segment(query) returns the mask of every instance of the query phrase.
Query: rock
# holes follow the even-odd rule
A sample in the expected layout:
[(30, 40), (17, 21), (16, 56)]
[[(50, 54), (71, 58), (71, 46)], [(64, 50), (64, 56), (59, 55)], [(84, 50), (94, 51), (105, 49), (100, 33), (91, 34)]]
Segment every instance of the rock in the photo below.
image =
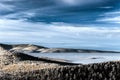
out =
[(0, 79), (3, 80), (119, 80), (120, 78), (120, 61), (112, 62), (100, 63), (84, 65), (78, 65), (62, 62), (57, 61), (49, 59), (39, 58), (28, 55), (23, 53), (17, 52), (11, 52), (1, 47), (0, 48)]
[(120, 77), (118, 76), (120, 76), (119, 71), (120, 73), (120, 68), (117, 66), (120, 66), (120, 62), (105, 62), (107, 63), (91, 64), (87, 65), (75, 66), (61, 66), (48, 68), (40, 69), (33, 70), (28, 72), (29, 71), (25, 72), (19, 72), (13, 73), (8, 76), (4, 77), (3, 75), (1, 78), (2, 80), (6, 78), (9, 80), (119, 80)]
[(12, 45), (4, 44), (0, 44), (1, 47), (7, 50), (21, 52), (37, 52), (37, 50), (42, 48), (47, 49), (46, 47), (40, 46), (29, 44), (20, 44)]

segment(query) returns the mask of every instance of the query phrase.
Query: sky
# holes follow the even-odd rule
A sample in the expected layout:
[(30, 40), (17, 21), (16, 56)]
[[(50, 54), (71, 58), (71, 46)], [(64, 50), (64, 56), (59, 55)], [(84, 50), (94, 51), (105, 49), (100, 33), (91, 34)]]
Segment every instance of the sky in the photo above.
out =
[(76, 48), (91, 49), (110, 50), (120, 50), (119, 45), (120, 47), (120, 1), (118, 0), (86, 0), (88, 1), (82, 0), (0, 0), (0, 43), (18, 44), (19, 43), (34, 44), (41, 45), (49, 47), (55, 47)]

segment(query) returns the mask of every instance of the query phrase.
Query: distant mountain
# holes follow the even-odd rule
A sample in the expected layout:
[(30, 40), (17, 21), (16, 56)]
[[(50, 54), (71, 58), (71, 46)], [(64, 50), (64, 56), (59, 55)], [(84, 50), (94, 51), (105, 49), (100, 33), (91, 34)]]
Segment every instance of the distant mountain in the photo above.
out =
[(49, 48), (41, 46), (29, 44), (16, 44), (12, 45), (6, 44), (0, 44), (1, 48), (2, 46), (3, 48), (8, 50), (12, 52), (17, 51), (18, 52), (33, 53), (118, 53), (120, 52), (112, 51), (107, 51), (97, 50), (83, 49), (77, 49), (63, 48)]

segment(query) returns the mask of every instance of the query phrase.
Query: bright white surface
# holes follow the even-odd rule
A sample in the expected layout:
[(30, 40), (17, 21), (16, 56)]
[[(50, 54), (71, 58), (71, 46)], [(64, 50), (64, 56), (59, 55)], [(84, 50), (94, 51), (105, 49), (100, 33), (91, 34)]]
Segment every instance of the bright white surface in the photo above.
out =
[(48, 57), (52, 58), (61, 59), (69, 60), (74, 63), (80, 63), (84, 64), (95, 63), (105, 62), (110, 61), (116, 61), (120, 60), (120, 53), (31, 53), (29, 54), (37, 57)]

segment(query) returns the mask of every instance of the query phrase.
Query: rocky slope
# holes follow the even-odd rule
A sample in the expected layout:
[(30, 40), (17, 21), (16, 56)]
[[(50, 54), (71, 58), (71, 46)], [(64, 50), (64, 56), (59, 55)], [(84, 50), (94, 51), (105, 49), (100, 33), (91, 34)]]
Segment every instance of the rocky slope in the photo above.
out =
[(107, 51), (95, 50), (81, 49), (74, 49), (60, 48), (49, 48), (41, 46), (26, 44), (22, 44), (14, 45), (0, 44), (0, 46), (1, 46), (8, 50), (13, 51), (21, 52), (30, 53), (117, 53), (119, 52), (111, 51)]
[(100, 63), (84, 65), (80, 65), (70, 64), (63, 62), (56, 61), (45, 59), (43, 59), (39, 58), (24, 54), (24, 53), (15, 52), (11, 52), (7, 50), (2, 47), (0, 47), (0, 80), (119, 80), (120, 78), (120, 63), (119, 61), (113, 62)]
[(10, 76), (2, 76), (1, 79), (4, 80), (119, 80), (120, 78), (120, 62), (109, 62), (105, 63), (93, 64), (88, 65), (76, 66), (68, 66), (60, 67), (46, 68), (38, 70), (35, 70), (27, 72), (18, 72), (14, 73), (10, 72), (13, 73), (8, 75)]
[[(38, 70), (39, 70), (47, 68), (51, 68), (58, 67), (65, 65), (79, 65), (77, 64), (69, 63), (64, 61), (52, 59), (46, 58), (39, 58), (28, 55), (23, 53), (17, 52), (16, 51), (12, 52), (8, 50), (4, 49), (4, 47), (0, 47), (0, 78), (5, 77), (9, 77), (5, 75), (9, 75), (7, 74), (11, 75), (16, 74), (18, 72), (24, 72), (22, 73), (27, 72)], [(6, 78), (1, 79), (4, 80), (6, 80)], [(11, 79), (11, 78), (8, 80), (13, 80), (15, 79)]]

